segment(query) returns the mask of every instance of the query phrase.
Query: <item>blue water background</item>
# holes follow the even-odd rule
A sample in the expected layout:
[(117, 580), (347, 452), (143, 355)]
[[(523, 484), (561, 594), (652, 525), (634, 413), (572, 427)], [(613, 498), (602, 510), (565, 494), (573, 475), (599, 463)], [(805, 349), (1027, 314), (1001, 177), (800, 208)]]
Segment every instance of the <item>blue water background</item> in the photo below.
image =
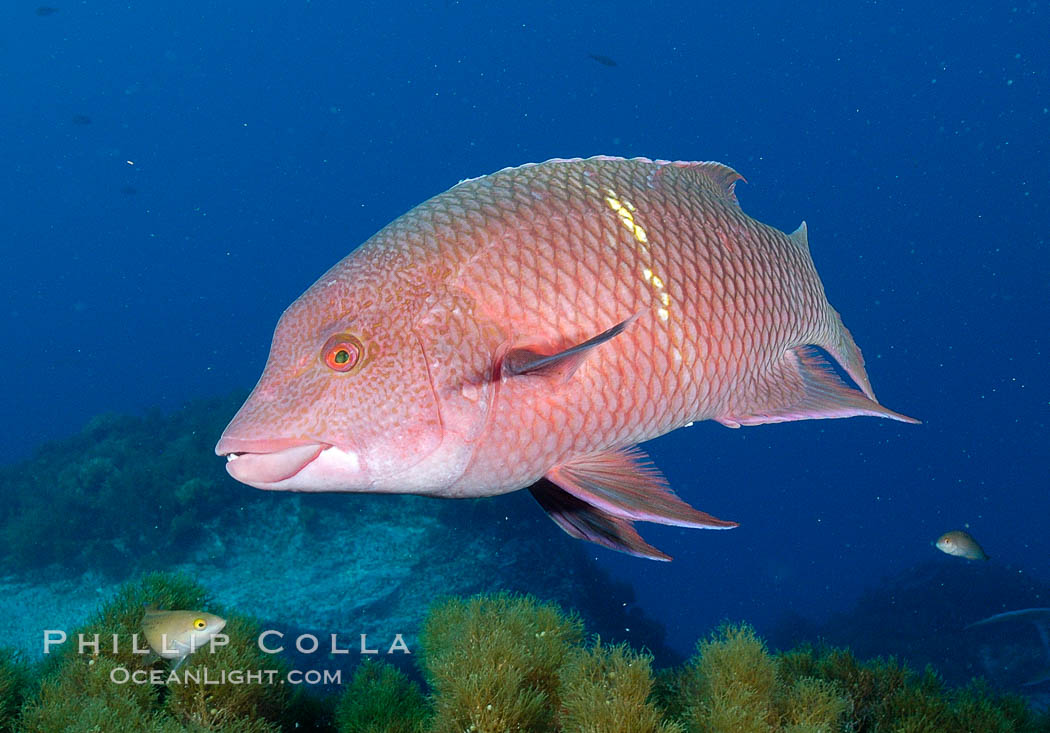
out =
[[(747, 177), (737, 190), (745, 212), (789, 232), (806, 219), (812, 251), (831, 300), (865, 352), (874, 388), (886, 405), (924, 420), (922, 427), (871, 419), (802, 422), (732, 431), (706, 422), (646, 446), (681, 495), (696, 507), (742, 524), (730, 533), (642, 527), (644, 536), (676, 557), (670, 565), (594, 550), (601, 563), (635, 584), (639, 604), (669, 626), (672, 641), (684, 647), (723, 617), (770, 624), (786, 609), (817, 618), (847, 608), (865, 586), (937, 554), (928, 544), (944, 530), (968, 526), (995, 559), (1038, 575), (1050, 575), (1048, 398), (1050, 97), (1050, 7), (1045, 3), (702, 3), (306, 2), (144, 3), (56, 0), (57, 13), (40, 16), (34, 3), (8, 2), (0, 10), (0, 79), (3, 337), (0, 462), (22, 459), (43, 441), (73, 434), (95, 413), (179, 407), (186, 400), (250, 387), (260, 372), (277, 317), (319, 274), (394, 217), (461, 180), (529, 161), (600, 154), (726, 162)], [(571, 541), (551, 525), (549, 563)]]

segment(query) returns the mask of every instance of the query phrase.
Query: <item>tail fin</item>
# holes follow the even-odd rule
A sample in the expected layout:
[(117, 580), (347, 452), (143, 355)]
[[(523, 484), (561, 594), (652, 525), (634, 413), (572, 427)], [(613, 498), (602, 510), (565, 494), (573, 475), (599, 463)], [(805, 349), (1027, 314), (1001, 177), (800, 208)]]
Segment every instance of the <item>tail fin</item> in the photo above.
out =
[(828, 344), (818, 344), (827, 351), (838, 363), (871, 401), (877, 401), (864, 366), (865, 362), (860, 349), (857, 345), (849, 331), (843, 323), (839, 313), (829, 305), (829, 309), (831, 321), (831, 333)]
[[(871, 402), (878, 404), (865, 369), (862, 353), (844, 324), (838, 312), (825, 300), (828, 313), (829, 333), (825, 342), (813, 344), (826, 350), (846, 372)], [(804, 220), (800, 225), (788, 238), (815, 269), (813, 264), (808, 241), (808, 227)]]
[[(884, 407), (867, 394), (845, 384), (819, 350), (811, 346), (802, 346), (786, 351), (782, 360), (771, 369), (756, 385), (754, 392), (732, 410), (714, 419), (725, 425), (733, 427), (808, 419), (839, 418), (858, 416), (877, 416), (912, 423), (920, 422)], [(866, 379), (861, 383), (870, 392)], [(862, 366), (859, 375), (865, 377)]]

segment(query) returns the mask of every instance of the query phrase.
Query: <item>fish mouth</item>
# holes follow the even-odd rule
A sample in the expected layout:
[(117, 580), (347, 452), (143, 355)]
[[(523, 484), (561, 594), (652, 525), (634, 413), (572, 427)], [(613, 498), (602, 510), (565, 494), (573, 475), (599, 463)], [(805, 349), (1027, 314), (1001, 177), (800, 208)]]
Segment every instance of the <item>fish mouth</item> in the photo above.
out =
[(312, 492), (325, 492), (370, 491), (374, 486), (362, 456), (356, 449), (322, 441), (298, 438), (264, 439), (223, 436), (216, 447), (216, 454), (227, 457), (226, 468), (230, 476), (243, 483), (258, 489)]
[(249, 440), (223, 437), (216, 447), (216, 453), (227, 458), (226, 471), (235, 479), (250, 486), (273, 485), (293, 478), (320, 456), (331, 445), (309, 441), (281, 440)]

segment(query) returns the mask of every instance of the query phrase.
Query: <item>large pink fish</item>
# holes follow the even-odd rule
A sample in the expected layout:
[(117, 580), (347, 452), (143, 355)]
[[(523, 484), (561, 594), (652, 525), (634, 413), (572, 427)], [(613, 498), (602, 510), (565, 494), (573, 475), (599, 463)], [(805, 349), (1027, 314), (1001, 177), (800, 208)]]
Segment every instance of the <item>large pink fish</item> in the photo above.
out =
[[(215, 447), (233, 477), (258, 489), (411, 493), (453, 498), (499, 495), (526, 487), (566, 533), (618, 550), (650, 558), (670, 559), (640, 538), (632, 524), (638, 520), (688, 527), (728, 528), (736, 525), (695, 510), (676, 496), (635, 445), (695, 421), (712, 419), (731, 427), (803, 419), (870, 415), (915, 422), (877, 403), (856, 344), (827, 299), (811, 258), (804, 224), (790, 236), (744, 215), (733, 192), (740, 175), (722, 164), (596, 158), (520, 166), (462, 183), (407, 212), (336, 264), (287, 309), (279, 321), (263, 375)], [(824, 356), (832, 357), (860, 389), (842, 383)]]

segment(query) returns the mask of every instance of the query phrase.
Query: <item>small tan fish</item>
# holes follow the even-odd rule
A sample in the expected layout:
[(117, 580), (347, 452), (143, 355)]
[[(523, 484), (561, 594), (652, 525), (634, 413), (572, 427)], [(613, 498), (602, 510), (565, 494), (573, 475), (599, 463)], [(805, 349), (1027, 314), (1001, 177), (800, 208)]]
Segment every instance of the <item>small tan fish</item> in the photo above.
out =
[(204, 646), (226, 626), (226, 620), (218, 616), (204, 612), (179, 610), (160, 610), (151, 608), (146, 610), (142, 622), (143, 631), (150, 648), (161, 657), (168, 659), (177, 659), (174, 670), (183, 662), (188, 655)]
[(988, 557), (978, 542), (968, 533), (962, 530), (953, 530), (945, 533), (935, 541), (935, 545), (938, 549), (947, 554), (972, 560), (988, 560)]

